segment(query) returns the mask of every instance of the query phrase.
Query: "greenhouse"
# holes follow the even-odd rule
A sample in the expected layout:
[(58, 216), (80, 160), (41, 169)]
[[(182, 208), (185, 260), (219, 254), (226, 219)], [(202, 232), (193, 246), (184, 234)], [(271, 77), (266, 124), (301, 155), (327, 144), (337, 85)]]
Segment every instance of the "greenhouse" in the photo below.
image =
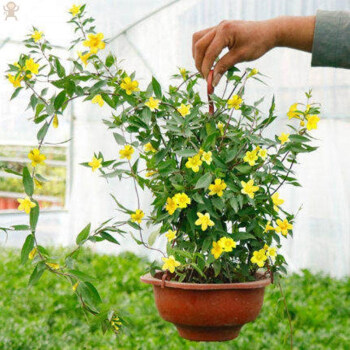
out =
[[(315, 1), (245, 0), (147, 0), (87, 1), (74, 4), (69, 0), (3, 2), (4, 14), (1, 20), (0, 49), (1, 88), (0, 103), (0, 240), (1, 244), (0, 285), (0, 349), (288, 349), (347, 349), (349, 345), (350, 281), (350, 160), (348, 156), (350, 125), (350, 4), (340, 0)], [(210, 46), (217, 41), (222, 30), (232, 24), (238, 32), (240, 26), (263, 23), (277, 23), (291, 19), (305, 23), (304, 33), (293, 37), (297, 44), (307, 32), (307, 19), (313, 20), (313, 50), (291, 45), (278, 45), (264, 54), (243, 58), (223, 71), (219, 84), (214, 59), (198, 73), (198, 51), (213, 32)], [(340, 67), (314, 65), (315, 41), (321, 30), (331, 31), (332, 17), (338, 18), (338, 36), (348, 41), (327, 54), (341, 57)], [(229, 57), (232, 44), (222, 44), (226, 49), (218, 51), (215, 58)], [(327, 26), (321, 28), (320, 17), (329, 14)], [(301, 26), (291, 24), (291, 28), (303, 32)]]

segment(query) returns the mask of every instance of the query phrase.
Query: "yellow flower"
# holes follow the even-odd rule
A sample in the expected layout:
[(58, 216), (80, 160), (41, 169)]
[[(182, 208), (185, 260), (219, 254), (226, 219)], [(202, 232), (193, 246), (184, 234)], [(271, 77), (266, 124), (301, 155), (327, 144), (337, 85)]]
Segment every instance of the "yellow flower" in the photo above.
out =
[(42, 183), (35, 178), (34, 177), (34, 181), (36, 188), (41, 189), (42, 189), (43, 185), (42, 187)]
[(58, 128), (59, 124), (59, 121), (56, 113), (53, 119), (53, 126), (54, 128)]
[(186, 79), (186, 76), (187, 72), (185, 68), (179, 68), (180, 74), (182, 75), (183, 79)]
[(142, 219), (144, 216), (144, 212), (142, 210), (138, 209), (134, 212), (136, 213), (131, 214), (131, 221), (133, 222), (137, 222), (139, 224), (141, 223)]
[(172, 255), (168, 258), (162, 257), (164, 264), (162, 267), (162, 271), (169, 270), (171, 274), (172, 273), (175, 271), (175, 268), (181, 265), (180, 262), (176, 261), (173, 255)]
[(268, 150), (266, 149), (260, 149), (258, 154), (261, 159), (265, 160), (268, 154)]
[(130, 77), (125, 77), (120, 85), (120, 87), (126, 91), (127, 95), (131, 95), (132, 93), (140, 90), (138, 87), (139, 84), (138, 81), (132, 81)]
[(205, 162), (209, 165), (211, 164), (212, 160), (212, 152), (210, 151), (208, 152), (203, 152), (201, 158), (201, 160)]
[(152, 112), (158, 109), (159, 107), (160, 100), (156, 99), (155, 99), (152, 97), (151, 96), (147, 102), (145, 102), (145, 104), (148, 108), (149, 106), (149, 108)]
[(288, 232), (288, 230), (292, 230), (293, 229), (293, 225), (288, 222), (287, 219), (284, 219), (284, 221), (281, 221), (279, 218), (276, 222), (278, 226), (278, 227), (275, 228), (275, 231), (278, 233), (282, 232), (282, 235), (287, 236)]
[(90, 52), (93, 54), (95, 54), (99, 51), (97, 50), (101, 50), (105, 48), (105, 42), (102, 40), (104, 37), (103, 33), (99, 33), (95, 34), (90, 33), (89, 35), (88, 33), (88, 40), (83, 41), (83, 45), (90, 48)]
[(12, 86), (16, 88), (21, 86), (21, 81), (23, 80), (23, 76), (19, 75), (17, 76), (11, 75), (13, 74), (8, 74), (8, 80), (14, 85)]
[(282, 145), (287, 142), (289, 141), (289, 135), (291, 134), (282, 133), (278, 138), (280, 141)]
[(177, 107), (177, 111), (181, 114), (182, 117), (188, 116), (186, 115), (190, 114), (190, 110), (191, 106), (190, 105), (186, 105), (182, 103), (178, 109)]
[(275, 193), (271, 196), (271, 200), (272, 199), (274, 206), (274, 208), (276, 211), (280, 211), (279, 210), (278, 206), (282, 205), (284, 202), (284, 200), (280, 198), (279, 197), (279, 193), (277, 192)]
[(248, 75), (248, 78), (253, 76), (257, 74), (258, 74), (259, 71), (257, 70), (259, 69), (253, 68)]
[(168, 196), (167, 201), (165, 209), (168, 211), (169, 215), (173, 215), (176, 210), (178, 207), (178, 206), (174, 199), (169, 197)]
[(227, 105), (229, 109), (231, 109), (233, 108), (237, 110), (240, 108), (243, 101), (241, 97), (237, 95), (233, 95), (232, 98), (227, 101)]
[(221, 255), (223, 251), (223, 250), (221, 246), (218, 242), (213, 242), (213, 249), (212, 247), (211, 252), (215, 259), (218, 259)]
[(43, 32), (35, 30), (33, 34), (32, 33), (31, 38), (33, 38), (35, 42), (39, 41), (42, 38)]
[(134, 148), (130, 145), (126, 145), (125, 144), (124, 149), (123, 149), (119, 151), (120, 157), (122, 159), (126, 158), (126, 159), (130, 160), (132, 156), (132, 155), (134, 152)]
[(257, 153), (254, 149), (253, 151), (247, 151), (245, 157), (243, 158), (244, 162), (250, 163), (249, 164), (250, 166), (254, 166), (257, 159), (258, 159)]
[(308, 130), (317, 129), (317, 124), (320, 120), (320, 118), (316, 115), (312, 115), (306, 118), (307, 120), (307, 128)]
[(110, 321), (115, 333), (118, 333), (120, 328), (122, 325), (118, 316), (114, 316), (111, 321)]
[(200, 158), (200, 155), (196, 154), (198, 155), (192, 156), (194, 157), (189, 157), (187, 162), (186, 163), (186, 167), (193, 170), (194, 172), (198, 172), (199, 170), (199, 168), (202, 164), (202, 162)]
[(199, 212), (197, 214), (198, 218), (195, 223), (195, 225), (201, 226), (202, 231), (205, 231), (208, 227), (209, 225), (210, 227), (214, 226), (214, 222), (210, 219), (210, 214), (208, 213), (203, 214)]
[(210, 189), (209, 195), (213, 195), (217, 194), (220, 198), (223, 194), (223, 190), (225, 190), (227, 186), (223, 179), (215, 179), (214, 184), (209, 185), (209, 191)]
[(35, 246), (31, 251), (28, 256), (30, 260), (33, 260), (37, 252), (37, 248)]
[(254, 186), (254, 180), (252, 179), (247, 182), (241, 181), (241, 184), (243, 188), (241, 189), (241, 193), (246, 194), (252, 199), (253, 199), (255, 195), (254, 193), (259, 190), (259, 186)]
[(288, 118), (290, 119), (295, 118), (300, 119), (300, 113), (298, 112), (296, 112), (298, 108), (298, 103), (294, 103), (296, 104), (291, 105), (289, 110), (287, 114)]
[(101, 95), (99, 94), (97, 95), (95, 95), (91, 101), (94, 104), (98, 104), (101, 108), (104, 104), (104, 101)]
[(203, 155), (204, 151), (201, 147), (198, 152), (198, 155), (201, 156)]
[(151, 177), (157, 173), (157, 171), (151, 170), (152, 171), (148, 171), (145, 175), (147, 177)]
[(217, 125), (218, 129), (220, 130), (220, 134), (223, 135), (224, 133), (224, 128), (225, 124), (221, 122), (220, 121)]
[(32, 202), (28, 196), (23, 199), (19, 198), (17, 199), (18, 203), (20, 203), (18, 207), (18, 210), (23, 211), (28, 214), (29, 214), (32, 208), (36, 207), (36, 203)]
[(150, 142), (144, 145), (144, 151), (147, 152), (154, 152), (152, 153), (156, 152), (156, 150), (152, 145)]
[(89, 52), (83, 55), (81, 52), (78, 52), (78, 55), (81, 60), (85, 66), (85, 68), (88, 64), (88, 60), (91, 55), (92, 55), (91, 52)]
[(56, 263), (47, 263), (45, 264), (51, 268), (51, 269), (56, 270), (60, 269), (60, 265)]
[(300, 124), (301, 127), (304, 127), (305, 126), (305, 122), (303, 121), (301, 121)]
[(271, 221), (268, 221), (265, 227), (265, 228), (264, 232), (267, 233), (269, 231), (274, 230), (276, 229), (272, 226), (271, 225)]
[(34, 74), (38, 74), (38, 72), (39, 64), (34, 62), (33, 58), (30, 58), (25, 61), (24, 71), (29, 71)]
[(253, 257), (251, 258), (251, 262), (256, 264), (260, 267), (263, 267), (267, 258), (266, 254), (264, 249), (260, 249), (259, 251), (254, 251), (253, 253)]
[(74, 18), (78, 13), (79, 15), (80, 11), (81, 5), (76, 5), (74, 4), (69, 11), (72, 15)]
[(43, 154), (41, 154), (39, 149), (34, 149), (29, 152), (28, 157), (32, 162), (31, 163), (32, 166), (35, 167), (38, 165), (44, 165), (45, 163), (46, 156)]
[(267, 250), (266, 254), (267, 256), (272, 258), (274, 261), (274, 259), (277, 255), (277, 248), (275, 247), (269, 247)]
[(77, 289), (79, 285), (79, 282), (77, 282), (72, 286), (72, 290), (75, 292)]
[(190, 203), (191, 205), (191, 199), (184, 193), (177, 193), (173, 198), (174, 201), (179, 208), (186, 208)]
[(171, 230), (167, 230), (169, 231), (165, 234), (166, 238), (167, 236), (168, 242), (170, 242), (175, 239), (176, 235), (176, 231)]
[(232, 248), (236, 248), (236, 243), (233, 239), (226, 237), (222, 237), (218, 242), (221, 247), (222, 248), (224, 252), (230, 252), (234, 249)]
[(270, 248), (269, 247), (265, 242), (263, 249), (266, 251)]
[(91, 161), (87, 164), (91, 167), (93, 172), (99, 168), (101, 167), (102, 159), (102, 158), (97, 159), (94, 155)]

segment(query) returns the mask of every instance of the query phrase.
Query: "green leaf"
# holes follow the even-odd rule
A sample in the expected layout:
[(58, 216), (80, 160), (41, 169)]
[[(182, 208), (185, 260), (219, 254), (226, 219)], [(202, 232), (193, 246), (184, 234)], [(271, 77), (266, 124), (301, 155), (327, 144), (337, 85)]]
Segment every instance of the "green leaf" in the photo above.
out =
[(200, 177), (195, 186), (195, 189), (206, 188), (208, 188), (212, 181), (212, 175), (209, 173), (205, 173), (204, 175)]
[(256, 237), (253, 235), (249, 233), (243, 232), (237, 232), (239, 233), (234, 233), (233, 238), (236, 241), (240, 241), (245, 240), (252, 239), (256, 240)]
[(160, 231), (160, 229), (158, 229), (154, 231), (149, 235), (148, 239), (148, 243), (150, 246), (154, 246), (152, 245), (154, 244), (156, 240), (159, 235)]
[(56, 56), (55, 60), (55, 64), (58, 76), (61, 78), (62, 78), (66, 75), (64, 67), (62, 66), (58, 58)]
[(90, 233), (91, 225), (91, 223), (89, 223), (78, 235), (76, 239), (76, 244), (79, 245), (80, 245), (85, 242), (85, 241), (88, 237)]
[(236, 213), (237, 213), (239, 209), (237, 199), (234, 197), (233, 196), (230, 200), (230, 204)]
[(218, 133), (215, 132), (215, 133), (210, 134), (205, 140), (202, 145), (202, 147), (203, 149), (210, 148), (215, 145), (217, 136), (218, 136)]
[(30, 230), (30, 226), (26, 225), (12, 225), (11, 228), (16, 231), (26, 231)]
[(35, 207), (31, 209), (30, 214), (30, 226), (32, 231), (34, 232), (36, 229), (37, 224), (39, 216), (40, 210), (39, 203), (35, 200), (32, 201), (37, 205)]
[(308, 142), (312, 141), (310, 139), (304, 136), (296, 134), (292, 134), (294, 135), (290, 135), (289, 138), (291, 141), (301, 143)]
[(49, 125), (46, 121), (43, 126), (40, 129), (37, 134), (37, 137), (38, 141), (44, 140), (43, 139), (46, 135), (49, 128)]
[(93, 95), (94, 95), (101, 92), (101, 88), (107, 84), (107, 81), (105, 80), (101, 80), (99, 81), (93, 85), (90, 89), (90, 94)]
[(124, 145), (126, 144), (126, 140), (125, 140), (124, 136), (121, 135), (117, 133), (113, 133), (113, 135), (116, 141), (119, 145)]
[(82, 294), (81, 295), (84, 301), (94, 312), (98, 312), (98, 306), (102, 301), (95, 287), (89, 282), (80, 282), (78, 286), (78, 292)]
[(63, 104), (65, 100), (66, 96), (66, 92), (64, 90), (60, 92), (56, 97), (54, 101), (54, 104), (55, 110), (59, 110), (59, 109)]
[(193, 263), (189, 264), (204, 278), (206, 279), (206, 277), (202, 270), (199, 268), (197, 264)]
[(99, 233), (102, 238), (108, 241), (119, 245), (120, 244), (113, 236), (108, 233), (104, 231), (103, 231)]
[(24, 189), (26, 194), (30, 197), (33, 195), (34, 191), (34, 182), (27, 167), (25, 166), (23, 169), (23, 183)]
[(175, 152), (178, 156), (185, 157), (191, 157), (197, 154), (199, 152), (193, 149), (182, 149), (184, 150), (175, 151)]
[(31, 234), (29, 234), (26, 238), (26, 239), (22, 247), (21, 254), (21, 264), (26, 264), (24, 263), (28, 260), (28, 256), (34, 247), (34, 236)]
[[(35, 116), (37, 117), (45, 107), (45, 105), (43, 104), (38, 104), (36, 108)], [(37, 119), (36, 117), (35, 119)]]
[(160, 99), (162, 98), (162, 94), (161, 87), (159, 83), (154, 76), (153, 78), (152, 76), (152, 84), (153, 90), (157, 98)]
[(219, 274), (221, 270), (221, 264), (219, 260), (216, 260), (213, 262), (214, 274), (216, 278)]
[(79, 279), (79, 280), (84, 281), (88, 281), (93, 282), (97, 279), (79, 270), (73, 269), (69, 269), (68, 272)]
[(109, 54), (106, 59), (105, 62), (105, 64), (108, 68), (112, 66), (115, 61), (115, 59), (113, 55), (111, 54)]
[(42, 261), (38, 263), (34, 269), (29, 279), (28, 285), (30, 286), (34, 285), (39, 281), (43, 274), (46, 270), (46, 266), (44, 262), (42, 262)]
[(243, 174), (247, 174), (251, 171), (252, 167), (249, 165), (243, 164), (242, 165), (238, 165), (233, 168), (236, 169), (241, 173)]
[(18, 96), (18, 95), (22, 88), (23, 90), (23, 87), (22, 87), (18, 87), (18, 89), (17, 87), (11, 96), (10, 100), (11, 100)]

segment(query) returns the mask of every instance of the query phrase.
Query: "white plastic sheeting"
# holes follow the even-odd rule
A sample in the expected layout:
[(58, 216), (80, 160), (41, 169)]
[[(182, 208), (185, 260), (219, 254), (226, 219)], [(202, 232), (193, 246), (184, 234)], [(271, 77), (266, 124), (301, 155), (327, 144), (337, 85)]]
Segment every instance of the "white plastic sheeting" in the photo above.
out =
[[(238, 68), (255, 67), (268, 76), (269, 87), (256, 83), (249, 82), (247, 99), (253, 101), (263, 96), (267, 97), (265, 107), (266, 109), (273, 93), (276, 97), (277, 111), (281, 117), (276, 126), (276, 132), (284, 127), (286, 120), (286, 113), (291, 103), (304, 100), (304, 92), (312, 87), (314, 100), (322, 103), (322, 119), (319, 130), (313, 132), (319, 139), (320, 150), (299, 160), (303, 163), (297, 169), (302, 188), (285, 188), (280, 195), (286, 199), (286, 207), (296, 212), (302, 204), (303, 210), (298, 214), (293, 240), (286, 241), (284, 249), (291, 269), (309, 268), (315, 271), (322, 271), (338, 277), (350, 274), (350, 208), (349, 197), (350, 165), (348, 156), (350, 125), (350, 70), (310, 67), (311, 56), (306, 53), (279, 48), (270, 52), (255, 62), (240, 64)], [(152, 10), (151, 5), (164, 5), (164, 1), (152, 1), (142, 2), (130, 1), (88, 1), (88, 9), (97, 19), (98, 31), (106, 32), (106, 36), (115, 37), (109, 48), (123, 60), (123, 66), (130, 71), (136, 70), (138, 79), (144, 87), (153, 73), (167, 87), (171, 82), (168, 77), (181, 65), (194, 70), (191, 49), (192, 32), (214, 25), (225, 19), (262, 20), (281, 15), (314, 15), (317, 9), (334, 10), (350, 10), (350, 4), (341, 0), (324, 1), (250, 0), (185, 0), (172, 2), (170, 6), (123, 32), (118, 32), (131, 22), (134, 11), (145, 13)], [(90, 159), (94, 151), (102, 151), (106, 159), (118, 156), (118, 148), (101, 120), (111, 114), (107, 107), (101, 109), (88, 103), (77, 102), (74, 106), (74, 138), (72, 152), (74, 162), (72, 190), (69, 206), (69, 229), (64, 228), (60, 233), (66, 236), (65, 242), (73, 242), (76, 234), (88, 221), (97, 224), (110, 217), (118, 214), (108, 193), (112, 191), (126, 206), (137, 209), (136, 199), (131, 184), (112, 180), (107, 183), (89, 170), (77, 165)], [(121, 248), (107, 244), (98, 244), (95, 249), (111, 252), (119, 252)], [(123, 248), (139, 252), (142, 250), (128, 238)], [(151, 199), (149, 193), (142, 193), (143, 208), (147, 212)], [(121, 20), (126, 16), (130, 21), (120, 26)]]

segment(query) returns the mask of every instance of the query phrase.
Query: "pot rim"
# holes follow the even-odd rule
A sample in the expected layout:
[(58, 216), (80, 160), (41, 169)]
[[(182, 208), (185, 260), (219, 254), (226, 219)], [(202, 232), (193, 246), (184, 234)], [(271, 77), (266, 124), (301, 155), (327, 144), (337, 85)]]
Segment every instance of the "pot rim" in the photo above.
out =
[(141, 282), (146, 284), (150, 284), (156, 286), (165, 287), (173, 288), (177, 289), (196, 290), (217, 290), (248, 289), (252, 289), (263, 288), (271, 284), (271, 278), (265, 278), (260, 280), (249, 282), (230, 283), (214, 284), (182, 283), (184, 282), (169, 281), (165, 280), (164, 282), (160, 279), (152, 277), (150, 273), (148, 273), (140, 277)]

